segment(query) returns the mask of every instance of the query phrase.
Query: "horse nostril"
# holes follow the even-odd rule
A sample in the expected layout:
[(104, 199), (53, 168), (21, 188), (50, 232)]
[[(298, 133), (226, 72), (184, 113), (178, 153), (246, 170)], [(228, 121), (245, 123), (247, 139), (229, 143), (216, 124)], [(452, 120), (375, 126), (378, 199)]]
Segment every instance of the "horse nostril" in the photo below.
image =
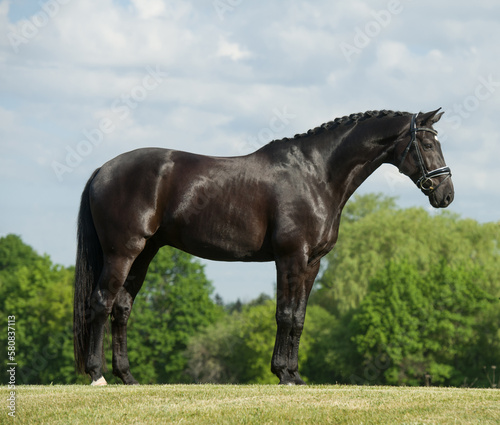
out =
[(452, 203), (454, 196), (453, 198), (453, 193), (450, 192), (446, 197), (445, 200), (447, 205), (451, 204), (451, 201)]

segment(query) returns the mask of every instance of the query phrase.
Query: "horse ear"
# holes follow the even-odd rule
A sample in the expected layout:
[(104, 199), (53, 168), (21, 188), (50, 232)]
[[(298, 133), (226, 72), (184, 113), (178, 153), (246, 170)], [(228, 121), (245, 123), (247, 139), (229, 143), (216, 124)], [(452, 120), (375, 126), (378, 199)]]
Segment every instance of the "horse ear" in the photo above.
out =
[(444, 113), (444, 111), (440, 113), (438, 113), (441, 109), (441, 107), (437, 109), (437, 110), (422, 114), (420, 116), (421, 125), (431, 125), (439, 121), (442, 116)]

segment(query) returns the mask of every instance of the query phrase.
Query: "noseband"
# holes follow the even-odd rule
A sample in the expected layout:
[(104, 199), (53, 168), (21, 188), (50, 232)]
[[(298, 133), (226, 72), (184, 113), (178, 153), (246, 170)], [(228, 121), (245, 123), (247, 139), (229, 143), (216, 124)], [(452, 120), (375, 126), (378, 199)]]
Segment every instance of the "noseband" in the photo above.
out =
[[(413, 114), (411, 120), (411, 124), (410, 131), (411, 139), (403, 154), (398, 168), (401, 173), (401, 168), (413, 144), (417, 157), (418, 164), (422, 175), (421, 176), (416, 183), (417, 187), (423, 191), (426, 195), (430, 195), (433, 192), (449, 178), (451, 177), (451, 169), (446, 166), (430, 171), (427, 170), (419, 145), (417, 141), (416, 134), (419, 131), (427, 131), (437, 136), (438, 132), (430, 128), (422, 127), (416, 127), (416, 119), (419, 114)], [(436, 186), (433, 185), (432, 178), (438, 177), (440, 176), (447, 176)]]

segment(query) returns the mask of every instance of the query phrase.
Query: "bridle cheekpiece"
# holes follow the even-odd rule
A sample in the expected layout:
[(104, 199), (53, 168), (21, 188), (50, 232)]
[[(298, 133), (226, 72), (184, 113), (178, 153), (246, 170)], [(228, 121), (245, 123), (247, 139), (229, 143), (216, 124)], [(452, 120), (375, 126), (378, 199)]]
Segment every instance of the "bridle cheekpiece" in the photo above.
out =
[[(439, 134), (434, 129), (423, 127), (416, 127), (416, 121), (418, 114), (413, 114), (411, 120), (410, 132), (411, 140), (404, 151), (398, 167), (399, 171), (402, 172), (401, 168), (412, 146), (414, 145), (419, 167), (422, 175), (416, 182), (417, 187), (423, 191), (427, 195), (429, 195), (445, 182), (447, 179), (451, 177), (451, 169), (447, 166), (441, 167), (431, 171), (428, 171), (426, 166), (415, 134), (419, 131), (426, 131), (435, 135)], [(440, 176), (446, 176), (443, 180), (442, 179), (436, 187), (434, 185), (431, 179)]]

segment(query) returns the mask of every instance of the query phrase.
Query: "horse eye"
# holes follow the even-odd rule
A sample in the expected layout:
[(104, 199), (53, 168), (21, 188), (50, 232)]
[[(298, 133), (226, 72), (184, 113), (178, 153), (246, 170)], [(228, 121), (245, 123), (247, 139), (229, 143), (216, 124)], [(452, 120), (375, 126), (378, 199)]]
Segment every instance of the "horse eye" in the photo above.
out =
[(433, 148), (433, 145), (429, 143), (425, 144), (424, 145), (424, 150), (429, 150)]

